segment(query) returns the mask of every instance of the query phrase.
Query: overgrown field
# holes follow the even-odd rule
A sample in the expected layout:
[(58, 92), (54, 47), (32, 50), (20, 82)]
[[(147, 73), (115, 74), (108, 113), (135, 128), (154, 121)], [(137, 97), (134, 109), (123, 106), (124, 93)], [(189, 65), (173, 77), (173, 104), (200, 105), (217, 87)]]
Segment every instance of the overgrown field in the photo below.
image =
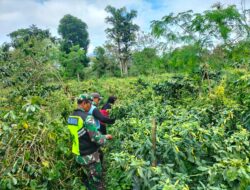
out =
[[(70, 150), (71, 146), (69, 133), (66, 126), (66, 118), (75, 106), (74, 97), (80, 93), (97, 91), (106, 97), (111, 94), (115, 94), (119, 98), (112, 112), (112, 116), (117, 118), (116, 123), (108, 128), (108, 132), (114, 135), (114, 140), (105, 147), (106, 187), (111, 190), (127, 189), (176, 190), (243, 190), (250, 189), (250, 147), (249, 143), (250, 137), (250, 73), (243, 69), (229, 69), (211, 76), (204, 80), (199, 75), (169, 74), (144, 77), (119, 79), (113, 78), (98, 80), (91, 80), (79, 83), (74, 81), (65, 83), (47, 81), (42, 85), (31, 87), (23, 85), (23, 88), (9, 87), (5, 84), (1, 84), (0, 137), (0, 189), (80, 189), (81, 182), (79, 169)], [(154, 150), (152, 143), (152, 120), (156, 120), (156, 149)], [(151, 165), (156, 161), (156, 166)]]

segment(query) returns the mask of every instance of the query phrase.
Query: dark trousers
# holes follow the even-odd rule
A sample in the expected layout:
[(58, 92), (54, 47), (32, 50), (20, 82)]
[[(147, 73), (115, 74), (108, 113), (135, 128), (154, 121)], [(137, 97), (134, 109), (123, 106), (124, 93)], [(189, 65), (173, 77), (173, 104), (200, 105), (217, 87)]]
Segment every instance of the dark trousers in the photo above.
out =
[(100, 127), (99, 131), (104, 135), (106, 135), (107, 134), (106, 125), (101, 124)]

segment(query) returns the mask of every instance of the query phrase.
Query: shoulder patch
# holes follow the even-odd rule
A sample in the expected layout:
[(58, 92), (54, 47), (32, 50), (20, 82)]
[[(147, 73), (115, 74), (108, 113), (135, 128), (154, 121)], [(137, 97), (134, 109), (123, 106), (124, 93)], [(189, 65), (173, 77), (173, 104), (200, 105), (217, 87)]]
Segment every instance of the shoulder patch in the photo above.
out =
[(71, 125), (78, 125), (78, 118), (73, 117), (69, 117), (68, 120), (68, 124)]
[(95, 121), (93, 116), (89, 115), (88, 117), (87, 115), (86, 122), (88, 124), (95, 124)]

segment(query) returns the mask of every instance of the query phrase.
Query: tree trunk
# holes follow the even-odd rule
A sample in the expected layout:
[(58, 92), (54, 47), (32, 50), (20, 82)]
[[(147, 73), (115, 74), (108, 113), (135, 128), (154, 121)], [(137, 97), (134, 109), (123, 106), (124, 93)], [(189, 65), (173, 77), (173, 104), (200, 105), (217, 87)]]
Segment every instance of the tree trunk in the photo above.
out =
[(79, 72), (78, 74), (77, 72), (77, 77), (79, 83), (80, 81)]
[(117, 41), (118, 47), (118, 56), (120, 63), (121, 78), (122, 76), (123, 78), (123, 66), (122, 61), (121, 52), (120, 41), (119, 40)]
[(152, 147), (153, 155), (152, 166), (155, 167), (157, 166), (156, 153), (156, 128), (157, 130), (155, 118), (153, 118), (152, 121), (152, 131), (151, 136), (152, 134), (151, 138), (152, 136)]
[(127, 76), (128, 76), (128, 67), (127, 62), (124, 62), (124, 75)]
[(123, 77), (123, 67), (121, 59), (120, 61), (120, 67), (121, 77)]
[(124, 59), (121, 59), (122, 70), (123, 76), (128, 76), (128, 68), (126, 59), (122, 58)]

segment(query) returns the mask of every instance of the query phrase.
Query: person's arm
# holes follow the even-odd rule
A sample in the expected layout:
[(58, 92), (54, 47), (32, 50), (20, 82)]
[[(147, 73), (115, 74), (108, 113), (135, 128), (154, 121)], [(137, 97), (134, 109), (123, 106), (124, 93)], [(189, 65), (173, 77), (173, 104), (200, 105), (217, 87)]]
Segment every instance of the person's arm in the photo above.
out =
[(106, 103), (102, 108), (104, 110), (111, 109), (111, 104), (110, 103)]
[(115, 121), (115, 119), (112, 119), (108, 117), (103, 116), (101, 112), (96, 108), (93, 110), (93, 116), (100, 121), (104, 123), (111, 124), (113, 124)]
[(88, 115), (85, 121), (85, 126), (87, 133), (88, 133), (91, 140), (93, 142), (97, 143), (99, 145), (104, 145), (107, 139), (112, 139), (112, 136), (110, 135), (102, 135), (97, 129), (95, 125), (95, 122), (93, 116), (89, 115), (89, 117)]

